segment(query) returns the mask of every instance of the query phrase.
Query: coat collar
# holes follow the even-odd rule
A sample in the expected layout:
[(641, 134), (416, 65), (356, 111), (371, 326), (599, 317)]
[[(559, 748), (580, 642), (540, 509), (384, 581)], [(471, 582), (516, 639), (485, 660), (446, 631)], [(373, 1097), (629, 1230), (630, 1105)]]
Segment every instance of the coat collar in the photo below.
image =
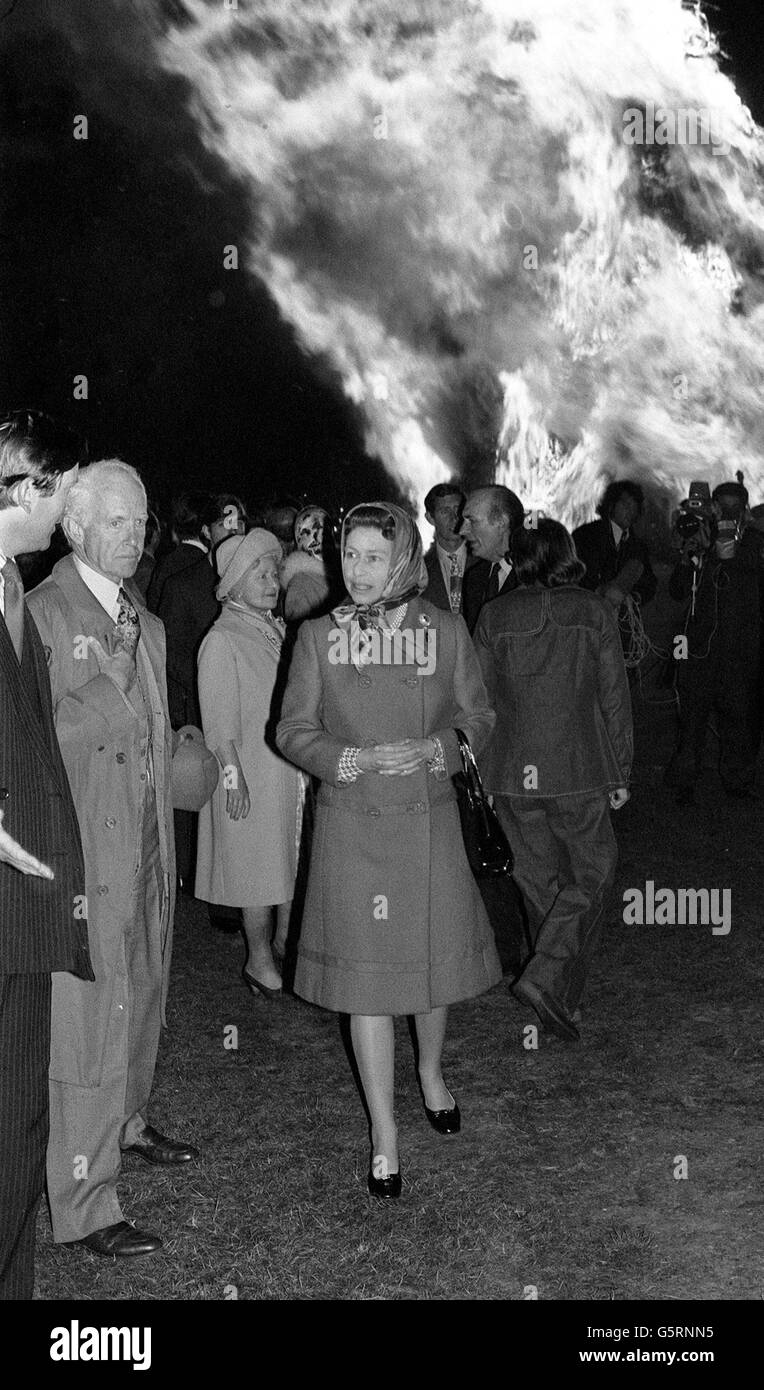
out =
[[(50, 577), (57, 585), (69, 603), (79, 612), (87, 612), (94, 622), (107, 623), (110, 627), (114, 625), (109, 614), (98, 601), (78, 572), (71, 553), (62, 559), (54, 566)], [(145, 600), (131, 580), (126, 580), (123, 586), (140, 614), (142, 621), (146, 610)]]

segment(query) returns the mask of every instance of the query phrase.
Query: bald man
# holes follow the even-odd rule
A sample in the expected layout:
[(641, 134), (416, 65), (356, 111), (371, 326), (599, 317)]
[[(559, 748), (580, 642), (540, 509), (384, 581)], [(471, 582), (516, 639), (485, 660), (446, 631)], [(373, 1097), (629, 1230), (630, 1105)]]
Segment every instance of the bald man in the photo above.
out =
[(462, 593), (462, 612), (470, 632), (473, 633), (482, 607), (503, 592), (510, 592), (516, 585), (508, 555), (511, 533), (523, 524), (525, 512), (520, 499), (508, 488), (502, 485), (492, 485), (477, 489), (469, 494), (464, 505), (460, 530), (466, 541), (471, 554), (478, 562), (465, 571)]

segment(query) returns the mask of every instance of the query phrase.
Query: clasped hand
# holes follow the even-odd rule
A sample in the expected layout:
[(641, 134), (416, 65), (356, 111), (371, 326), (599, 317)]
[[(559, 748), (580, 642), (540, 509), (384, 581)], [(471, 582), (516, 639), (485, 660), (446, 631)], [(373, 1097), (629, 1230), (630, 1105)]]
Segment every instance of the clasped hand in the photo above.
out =
[(435, 744), (431, 738), (417, 740), (409, 738), (397, 743), (384, 745), (376, 745), (361, 750), (357, 757), (357, 765), (360, 771), (365, 772), (373, 771), (385, 776), (410, 775), (424, 764), (432, 760), (436, 754)]

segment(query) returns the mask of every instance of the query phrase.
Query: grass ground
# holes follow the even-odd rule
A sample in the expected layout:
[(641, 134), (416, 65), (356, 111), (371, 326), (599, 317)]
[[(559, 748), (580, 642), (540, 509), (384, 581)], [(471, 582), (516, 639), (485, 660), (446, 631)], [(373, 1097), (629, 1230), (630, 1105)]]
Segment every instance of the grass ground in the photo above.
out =
[[(400, 1020), (397, 1072), (404, 1191), (400, 1203), (378, 1204), (366, 1194), (366, 1125), (335, 1018), (292, 999), (272, 1006), (252, 998), (241, 984), (242, 947), (239, 939), (212, 932), (200, 904), (184, 902), (178, 914), (168, 1032), (160, 1052), (151, 1118), (160, 1130), (200, 1144), (200, 1163), (178, 1173), (150, 1169), (134, 1156), (126, 1159), (120, 1188), (126, 1215), (165, 1237), (160, 1254), (133, 1262), (113, 1262), (52, 1244), (46, 1212), (40, 1215), (37, 1296), (43, 1299), (514, 1299), (693, 1299), (738, 1300), (764, 1297), (764, 1191), (762, 1187), (764, 1045), (762, 1041), (762, 806), (726, 801), (709, 769), (698, 806), (678, 812), (659, 778), (672, 741), (672, 710), (635, 699), (639, 755), (631, 803), (615, 818), (621, 853), (617, 886), (586, 999), (582, 1042), (574, 1046), (540, 1036), (538, 1051), (525, 1050), (523, 1028), (534, 1019), (510, 995), (506, 981), (484, 997), (452, 1009), (445, 1072), (464, 1114), (462, 1135), (442, 1140), (427, 1126), (416, 1087), (407, 1026)], [(710, 927), (624, 926), (622, 892), (649, 879), (657, 886), (727, 888), (732, 890), (732, 930), (714, 937)], [(238, 1028), (238, 1050), (224, 1046), (227, 1025)], [(650, 699), (666, 698), (648, 682)]]

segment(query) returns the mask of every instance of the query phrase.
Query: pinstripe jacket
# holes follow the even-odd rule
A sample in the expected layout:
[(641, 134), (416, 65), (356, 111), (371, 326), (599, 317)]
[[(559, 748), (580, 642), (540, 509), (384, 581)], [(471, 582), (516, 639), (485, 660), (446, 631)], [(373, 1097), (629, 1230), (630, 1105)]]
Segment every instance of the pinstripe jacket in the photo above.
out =
[(20, 667), (4, 619), (0, 613), (0, 805), (4, 812), (4, 828), (20, 845), (52, 868), (56, 877), (51, 881), (24, 874), (0, 862), (0, 974), (70, 972), (87, 981), (94, 978), (89, 956), (85, 898), (85, 873), (77, 818), (54, 727), (48, 674), (41, 640), (30, 613), (25, 610), (24, 659)]

